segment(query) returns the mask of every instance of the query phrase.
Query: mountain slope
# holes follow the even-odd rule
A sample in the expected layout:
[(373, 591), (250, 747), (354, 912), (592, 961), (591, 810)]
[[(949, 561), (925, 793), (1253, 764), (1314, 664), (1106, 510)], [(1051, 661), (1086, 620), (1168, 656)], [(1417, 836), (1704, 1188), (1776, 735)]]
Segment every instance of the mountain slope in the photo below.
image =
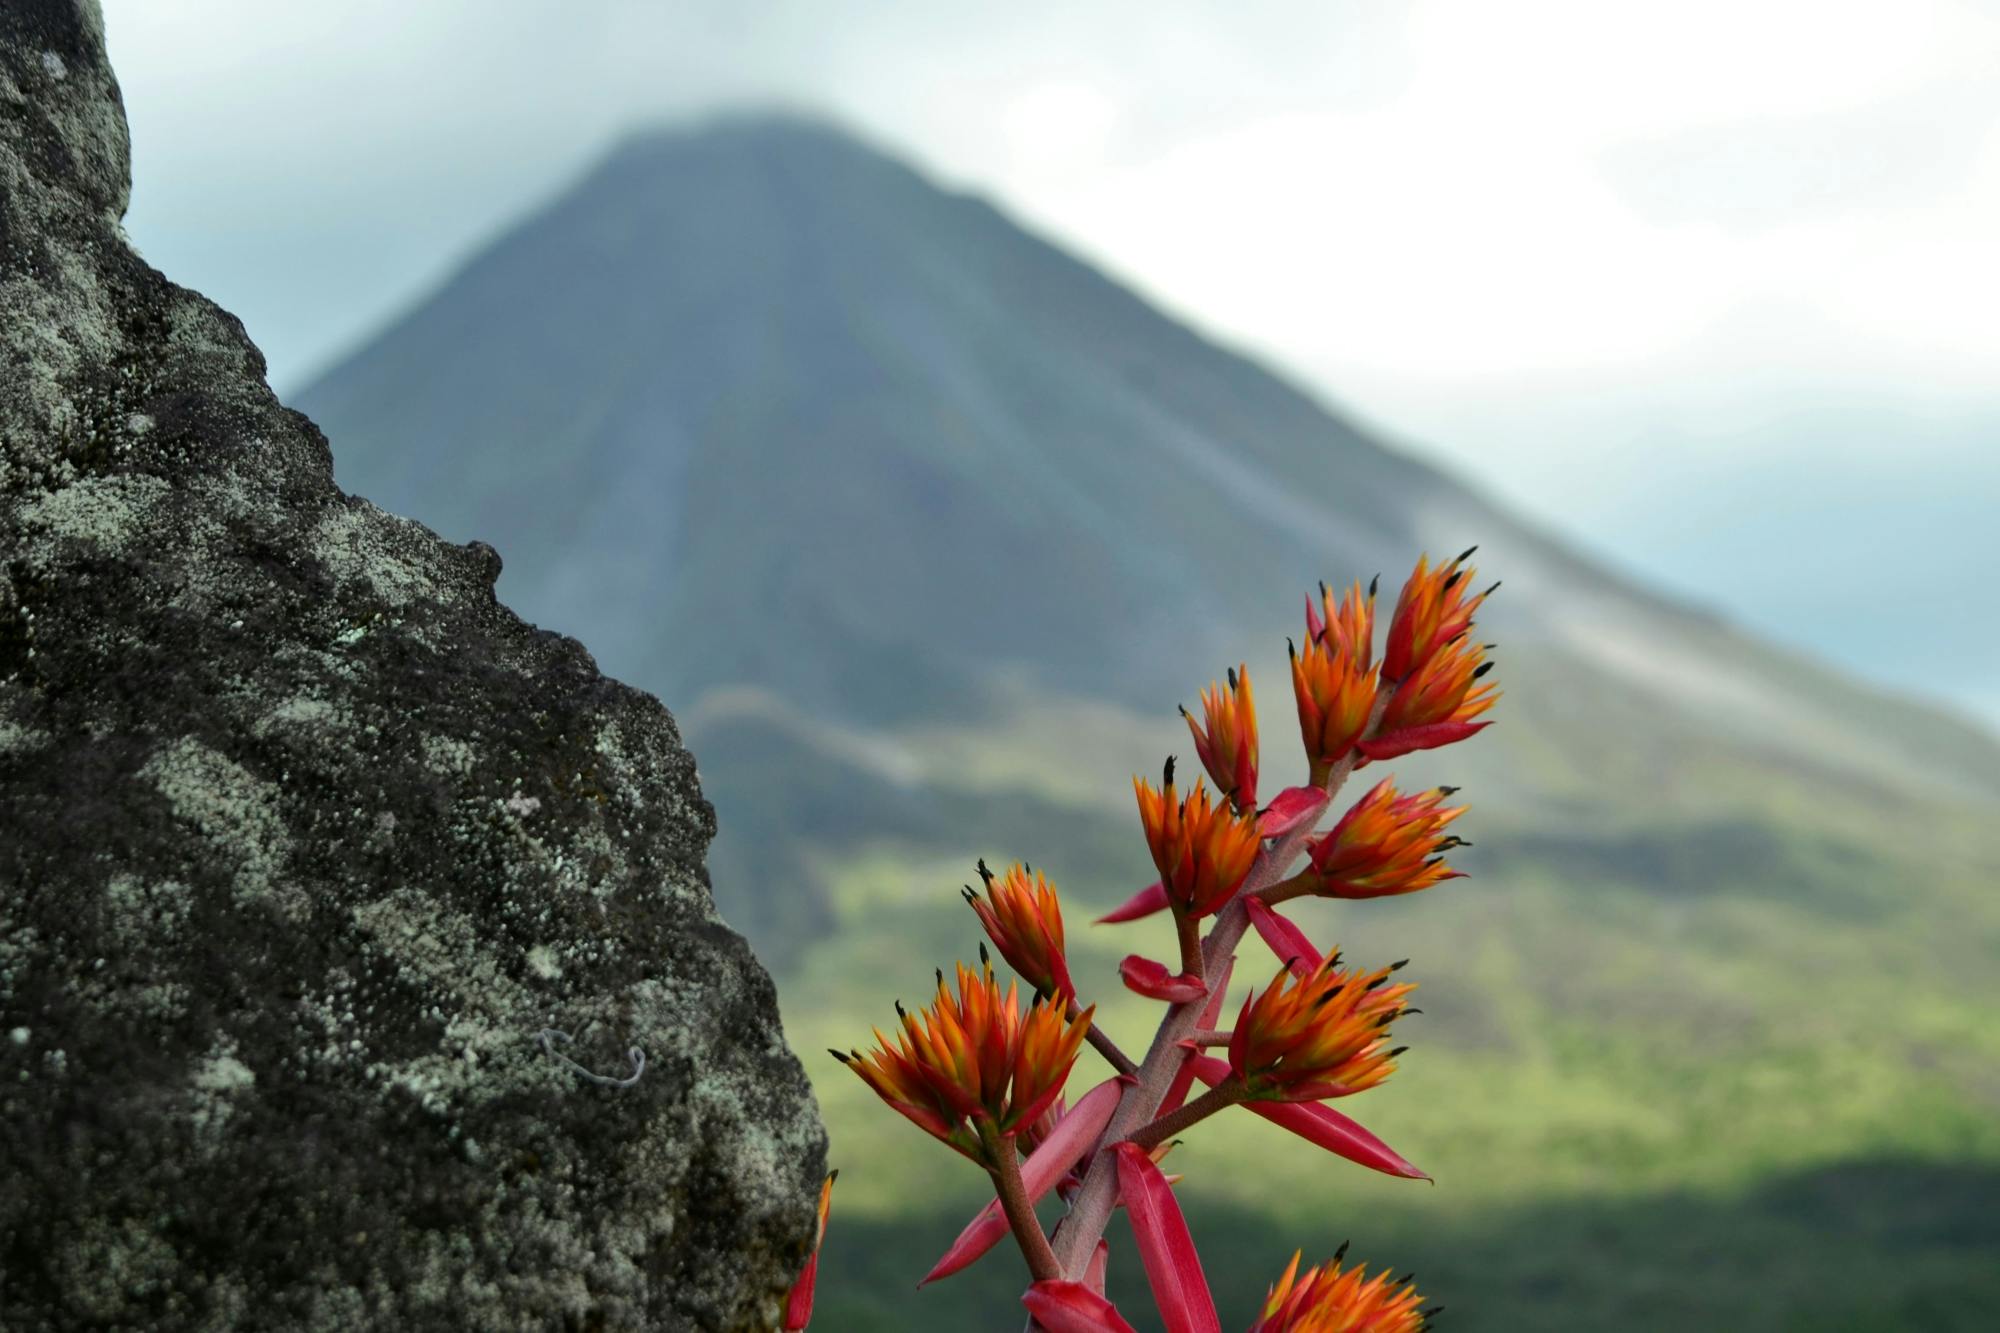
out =
[(495, 540), (510, 560), (501, 593), (529, 616), (589, 639), (605, 662), (686, 705), (718, 685), (760, 684), (810, 712), (872, 724), (965, 711), (976, 687), (1009, 678), (1158, 711), (1187, 696), (1192, 673), (1238, 654), (1246, 636), (1291, 632), (1302, 584), (1404, 568), (1415, 551), (1484, 543), (1486, 567), (1507, 577), (1493, 630), (1638, 686), (1689, 723), (1810, 762), (1990, 798), (2000, 794), (2000, 748), (1928, 709), (1866, 691), (1595, 569), (1446, 477), (1378, 444), (1266, 371), (1205, 341), (977, 200), (943, 192), (892, 160), (825, 129), (784, 120), (751, 120), (631, 139), (572, 190), (498, 240), (418, 308), (299, 397), (333, 439), (344, 485), (424, 516), (450, 538)]

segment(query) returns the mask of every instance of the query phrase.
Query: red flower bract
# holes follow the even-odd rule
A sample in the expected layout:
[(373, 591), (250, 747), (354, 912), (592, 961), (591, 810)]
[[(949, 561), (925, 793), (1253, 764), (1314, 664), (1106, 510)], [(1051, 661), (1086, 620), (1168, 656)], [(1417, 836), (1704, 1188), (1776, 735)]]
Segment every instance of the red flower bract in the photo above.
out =
[(995, 877), (981, 860), (977, 866), (986, 892), (983, 899), (968, 885), (964, 891), (965, 899), (979, 916), (987, 934), (1008, 964), (1039, 993), (1074, 1000), (1075, 992), (1066, 963), (1063, 925), (1058, 895), (1044, 875), (1015, 864), (1004, 877)]
[(956, 966), (956, 995), (939, 972), (935, 1000), (914, 1016), (897, 1005), (902, 1029), (894, 1043), (876, 1029), (876, 1048), (867, 1054), (833, 1052), (898, 1112), (972, 1160), (990, 1166), (981, 1131), (1010, 1135), (1034, 1120), (1058, 1097), (1088, 1032), (1095, 1008), (1084, 1010), (1073, 1022), (1064, 1019), (1064, 1001), (1042, 997), (1023, 1014), (1014, 983), (1002, 994), (989, 964), (976, 973), (961, 963)]
[(1313, 881), (1308, 891), (1317, 895), (1344, 898), (1366, 898), (1411, 893), (1462, 875), (1445, 864), (1441, 853), (1465, 843), (1443, 830), (1466, 809), (1442, 804), (1457, 788), (1437, 788), (1406, 796), (1400, 795), (1389, 780), (1383, 780), (1362, 797), (1330, 831), (1307, 843)]
[(1230, 1067), (1245, 1083), (1253, 1098), (1299, 1101), (1314, 1101), (1363, 1091), (1383, 1081), (1395, 1069), (1394, 1056), (1401, 1052), (1387, 1049), (1387, 1027), (1405, 1008), (1404, 1001), (1415, 986), (1388, 982), (1394, 967), (1363, 974), (1340, 969), (1335, 954), (1306, 976), (1298, 978), (1283, 966), (1263, 993), (1247, 998), (1240, 1012), (1228, 1050)]
[(1202, 763), (1221, 794), (1228, 798), (1239, 813), (1256, 809), (1259, 756), (1257, 723), (1250, 679), (1246, 666), (1227, 672), (1228, 692), (1213, 683), (1201, 693), (1205, 721), (1199, 726), (1185, 708), (1181, 709)]
[(1163, 790), (1156, 790), (1141, 777), (1133, 782), (1146, 837), (1170, 905), (1184, 918), (1197, 919), (1215, 912), (1233, 896), (1246, 878), (1261, 846), (1256, 817), (1213, 802), (1199, 777), (1188, 796), (1178, 799), (1173, 776), (1174, 762), (1168, 759), (1163, 776)]
[(1422, 1299), (1408, 1278), (1392, 1282), (1388, 1268), (1370, 1280), (1362, 1264), (1343, 1270), (1340, 1261), (1346, 1252), (1345, 1244), (1331, 1262), (1298, 1273), (1300, 1254), (1296, 1253), (1286, 1271), (1270, 1290), (1258, 1321), (1248, 1333), (1413, 1333), (1427, 1326), (1426, 1312), (1420, 1309)]
[(1376, 699), (1378, 682), (1372, 651), (1374, 600), (1372, 593), (1364, 595), (1357, 582), (1338, 604), (1323, 587), (1321, 611), (1308, 604), (1307, 640), (1303, 648), (1290, 647), (1291, 669), (1302, 737), (1309, 765), (1309, 786), (1323, 786), (1332, 767), (1345, 757), (1364, 733)]
[(1470, 582), (1476, 577), (1476, 569), (1464, 563), (1477, 547), (1468, 549), (1447, 565), (1430, 568), (1427, 557), (1421, 557), (1399, 595), (1383, 654), (1382, 671), (1385, 680), (1402, 683), (1442, 646), (1466, 634), (1480, 605), (1493, 588), (1476, 596), (1466, 596)]

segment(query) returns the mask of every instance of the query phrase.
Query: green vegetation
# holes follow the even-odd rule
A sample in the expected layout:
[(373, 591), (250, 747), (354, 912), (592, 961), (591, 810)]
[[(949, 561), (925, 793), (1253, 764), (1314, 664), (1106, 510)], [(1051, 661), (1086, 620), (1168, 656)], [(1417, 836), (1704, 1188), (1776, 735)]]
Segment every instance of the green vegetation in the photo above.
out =
[[(2000, 1032), (1990, 965), (2000, 933), (1988, 842), (1974, 818), (1829, 798), (1805, 824), (1734, 802), (1729, 818), (1670, 813), (1655, 823), (1558, 837), (1500, 814), (1473, 828), (1472, 877), (1406, 900), (1328, 906), (1315, 931), (1363, 961), (1410, 956), (1424, 1014), (1400, 1033), (1414, 1047), (1394, 1080), (1344, 1107), (1437, 1177), (1435, 1189), (1304, 1156), (1296, 1140), (1247, 1116), (1229, 1116), (1188, 1133), (1189, 1213), (1227, 1319), (1237, 1325), (1296, 1246), (1321, 1255), (1351, 1236), (1357, 1255), (1418, 1272), (1461, 1329), (1684, 1328), (1701, 1319), (1734, 1328), (1975, 1328), (2000, 1299)], [(977, 854), (999, 861), (1023, 852), (1058, 878), (1070, 906), (1071, 965), (1114, 1034), (1138, 1042), (1156, 1007), (1116, 988), (1115, 963), (1128, 950), (1166, 952), (1165, 926), (1090, 927), (1088, 918), (1148, 876), (1135, 816), (1107, 805), (1085, 809), (1010, 785), (1025, 769), (996, 759), (984, 807), (967, 791), (925, 787), (965, 845), (890, 837), (814, 859), (832, 902), (834, 930), (779, 981), (790, 1038), (814, 1078), (842, 1174), (823, 1282), (829, 1328), (997, 1327), (1022, 1282), (1012, 1251), (921, 1294), (912, 1285), (983, 1198), (984, 1180), (891, 1113), (823, 1051), (858, 1044), (892, 1017), (889, 1000), (926, 994), (931, 967), (971, 953), (979, 928), (955, 895)], [(1252, 938), (1240, 954), (1239, 983), (1264, 984), (1276, 964)], [(1088, 1055), (1073, 1088), (1097, 1077)], [(1151, 1308), (1135, 1286), (1128, 1310)]]

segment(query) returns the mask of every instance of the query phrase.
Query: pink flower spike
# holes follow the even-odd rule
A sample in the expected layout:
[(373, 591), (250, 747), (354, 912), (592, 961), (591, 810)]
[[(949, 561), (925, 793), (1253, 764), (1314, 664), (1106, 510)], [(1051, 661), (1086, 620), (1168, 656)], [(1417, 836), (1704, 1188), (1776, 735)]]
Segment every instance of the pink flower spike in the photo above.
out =
[(1082, 1283), (1064, 1280), (1045, 1280), (1033, 1284), (1021, 1299), (1032, 1317), (1050, 1333), (1136, 1333), (1132, 1326), (1120, 1316), (1114, 1306), (1100, 1294), (1091, 1291)]
[[(1198, 1019), (1197, 1028), (1213, 1029), (1218, 1021), (1233, 971), (1235, 959), (1233, 955), (1224, 962)], [(1178, 1109), (1184, 1103), (1195, 1076), (1191, 1062), (1183, 1060), (1161, 1103), (1158, 1114), (1164, 1115)]]
[(1267, 839), (1281, 838), (1303, 825), (1317, 820), (1330, 801), (1329, 793), (1319, 788), (1306, 786), (1287, 788), (1279, 793), (1259, 816), (1259, 835)]
[[(1242, 1104), (1249, 1110), (1348, 1160), (1380, 1172), (1407, 1179), (1431, 1179), (1356, 1121), (1320, 1103), (1254, 1100)], [(1212, 1057), (1196, 1056), (1189, 1061), (1196, 1075), (1211, 1087), (1233, 1075), (1228, 1063)]]
[(1120, 975), (1128, 989), (1146, 997), (1171, 1003), (1183, 1003), (1203, 998), (1209, 992), (1201, 980), (1188, 974), (1172, 974), (1162, 963), (1134, 954), (1126, 957), (1120, 964)]
[(1356, 747), (1371, 760), (1388, 760), (1416, 751), (1436, 748), (1468, 738), (1492, 723), (1486, 722), (1443, 721), (1437, 723), (1407, 728), (1358, 742)]
[(1095, 924), (1115, 924), (1141, 919), (1167, 909), (1168, 901), (1163, 883), (1155, 881), (1109, 913), (1097, 918)]
[(1187, 1226), (1173, 1191), (1146, 1151), (1128, 1140), (1116, 1144), (1120, 1189), (1166, 1333), (1220, 1333), (1219, 1320)]
[(1245, 899), (1245, 906), (1251, 923), (1263, 939), (1296, 976), (1304, 978), (1320, 966), (1324, 957), (1298, 927), (1253, 895)]
[[(1043, 1142), (1022, 1163), (1022, 1183), (1031, 1203), (1043, 1198), (1096, 1142), (1114, 1112), (1128, 1080), (1121, 1076), (1110, 1079), (1089, 1091), (1063, 1114)], [(999, 1201), (995, 1199), (977, 1214), (918, 1286), (945, 1278), (973, 1264), (1009, 1234), (1009, 1228)]]
[(1093, 1293), (1103, 1296), (1107, 1277), (1109, 1248), (1107, 1241), (1099, 1239), (1085, 1272), (1084, 1283)]

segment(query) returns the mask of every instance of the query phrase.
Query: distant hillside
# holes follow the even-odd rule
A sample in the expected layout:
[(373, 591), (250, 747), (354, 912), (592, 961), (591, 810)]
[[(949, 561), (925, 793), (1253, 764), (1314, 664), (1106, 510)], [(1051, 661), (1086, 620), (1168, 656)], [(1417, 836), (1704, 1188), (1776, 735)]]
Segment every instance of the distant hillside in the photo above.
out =
[[(298, 397), (332, 439), (341, 484), (462, 540), (490, 540), (506, 556), (501, 595), (530, 618), (583, 638), (607, 668), (653, 687), (686, 718), (717, 688), (763, 690), (791, 715), (878, 729), (1000, 719), (1036, 690), (1164, 716), (1239, 654), (1262, 666), (1268, 702), (1283, 707), (1281, 643), (1311, 582), (1402, 571), (1417, 552), (1483, 543), (1482, 566), (1507, 580), (1490, 628), (1512, 657), (1494, 768), (1520, 784), (1511, 746), (1542, 747), (1544, 796), (1611, 800), (1600, 778), (1646, 779), (1631, 759), (1661, 748), (1754, 760), (1776, 783), (1833, 781), (1985, 805), (2000, 796), (2000, 747), (1931, 709), (1865, 689), (1596, 569), (1446, 476), (1377, 443), (1275, 375), (1201, 338), (977, 199), (943, 191), (898, 162), (822, 126), (760, 118), (631, 138), (571, 190), (494, 241), (429, 299)], [(791, 858), (768, 805), (733, 799), (760, 760), (719, 736), (697, 747), (723, 812), (723, 858), (747, 875), (772, 876)], [(753, 885), (724, 872), (718, 888), (738, 920), (761, 922)], [(1522, 717), (1523, 698), (1540, 698), (1546, 716)]]

